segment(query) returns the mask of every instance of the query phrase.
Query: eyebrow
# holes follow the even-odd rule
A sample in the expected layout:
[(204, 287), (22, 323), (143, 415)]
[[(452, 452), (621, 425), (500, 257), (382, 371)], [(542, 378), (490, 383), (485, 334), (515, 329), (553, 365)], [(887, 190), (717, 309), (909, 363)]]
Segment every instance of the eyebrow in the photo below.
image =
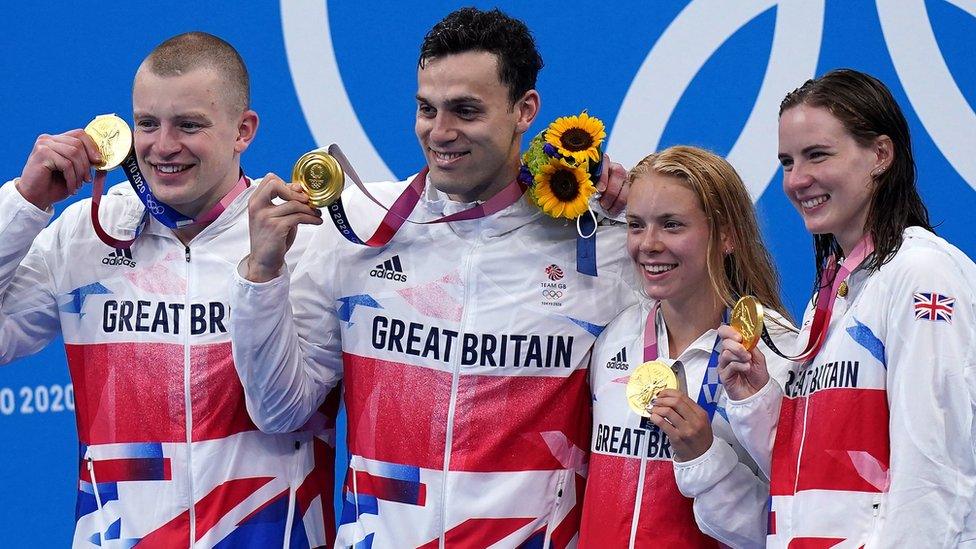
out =
[[(477, 96), (469, 95), (454, 97), (446, 100), (446, 106), (451, 107), (462, 104), (483, 104), (483, 100)], [(417, 101), (430, 104), (431, 101), (417, 93), (416, 97)]]
[[(824, 149), (831, 148), (831, 146), (826, 144), (813, 144), (802, 149), (801, 154), (805, 155), (811, 151), (817, 149)], [(789, 158), (792, 156), (785, 153), (779, 153), (777, 158), (781, 160), (785, 158)]]
[[(203, 111), (189, 111), (187, 112), (179, 113), (175, 115), (175, 118), (184, 119), (194, 119), (209, 120), (209, 116)], [(134, 111), (133, 116), (135, 118), (146, 117), (155, 118), (159, 118), (159, 117), (148, 112), (138, 111)]]

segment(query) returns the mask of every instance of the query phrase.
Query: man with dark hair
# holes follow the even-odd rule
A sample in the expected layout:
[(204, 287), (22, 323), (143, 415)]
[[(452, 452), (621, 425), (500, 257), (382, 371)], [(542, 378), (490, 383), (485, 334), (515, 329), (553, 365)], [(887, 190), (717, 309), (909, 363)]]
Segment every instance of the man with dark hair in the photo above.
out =
[[(577, 538), (590, 428), (587, 370), (590, 348), (603, 326), (635, 300), (624, 255), (624, 231), (618, 227), (599, 232), (599, 277), (576, 272), (576, 226), (546, 216), (517, 193), (521, 139), (539, 113), (540, 97), (534, 84), (542, 62), (526, 25), (499, 12), (467, 8), (453, 13), (435, 26), (425, 39), (418, 67), (416, 133), (427, 160), (426, 170), (408, 182), (369, 185), (370, 192), (389, 205), (409, 186), (420, 194), (410, 220), (440, 221), (427, 224), (405, 223), (388, 244), (373, 249), (348, 241), (330, 225), (317, 231), (291, 277), (282, 275), (289, 238), (299, 224), (319, 219), (304, 193), (270, 175), (251, 198), (251, 254), (241, 263), (232, 297), (234, 355), (254, 422), (268, 432), (288, 432), (306, 423), (330, 389), (343, 379), (350, 461), (337, 547), (572, 546)], [(349, 189), (341, 199), (354, 230), (384, 214), (359, 189)], [(620, 193), (625, 170), (616, 165), (605, 168), (603, 206), (610, 209)], [(440, 217), (462, 212), (466, 221)]]
[[(312, 469), (316, 457), (328, 466), (332, 449), (309, 433), (262, 434), (248, 418), (243, 392), (234, 369), (228, 332), (228, 277), (247, 248), (246, 202), (253, 189), (240, 169), (240, 157), (255, 137), (259, 118), (249, 107), (247, 70), (235, 49), (215, 36), (197, 32), (175, 36), (157, 47), (138, 68), (133, 85), (134, 160), (124, 162), (134, 184), (113, 187), (107, 196), (72, 203), (51, 225), (52, 205), (74, 195), (106, 157), (83, 129), (38, 137), (20, 177), (0, 186), (0, 364), (37, 351), (60, 332), (64, 339), (75, 395), (80, 454), (74, 547), (210, 547), (219, 546), (304, 547), (325, 545), (332, 526), (330, 472)], [(100, 235), (95, 228), (93, 215), (107, 225)]]

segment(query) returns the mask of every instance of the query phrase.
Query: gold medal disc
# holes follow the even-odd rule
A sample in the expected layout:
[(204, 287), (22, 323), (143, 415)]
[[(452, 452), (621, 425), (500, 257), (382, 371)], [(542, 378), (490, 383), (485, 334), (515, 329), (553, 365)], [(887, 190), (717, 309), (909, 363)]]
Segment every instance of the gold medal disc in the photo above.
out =
[(677, 377), (672, 369), (661, 360), (645, 362), (636, 368), (629, 378), (626, 389), (627, 400), (631, 409), (640, 416), (649, 417), (649, 409), (651, 400), (657, 396), (660, 391), (667, 388), (674, 389), (679, 389)]
[(94, 166), (99, 170), (108, 171), (118, 166), (128, 155), (131, 150), (133, 142), (132, 133), (126, 122), (114, 114), (97, 115), (83, 130), (94, 140), (102, 156), (102, 164)]
[(764, 310), (762, 305), (754, 296), (745, 296), (740, 298), (733, 308), (731, 314), (730, 324), (743, 338), (742, 344), (746, 349), (751, 351), (757, 344), (761, 336), (764, 324)]
[(292, 181), (300, 183), (305, 192), (309, 197), (311, 205), (318, 208), (327, 207), (338, 199), (344, 187), (344, 173), (336, 159), (327, 153), (325, 149), (317, 149), (301, 156), (294, 165), (292, 175)]

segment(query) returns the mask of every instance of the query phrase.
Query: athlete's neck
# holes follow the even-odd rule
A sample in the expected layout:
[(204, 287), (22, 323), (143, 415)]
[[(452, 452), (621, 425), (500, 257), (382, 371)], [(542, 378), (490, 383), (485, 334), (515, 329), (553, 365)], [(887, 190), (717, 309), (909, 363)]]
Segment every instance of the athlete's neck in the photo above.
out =
[(714, 292), (702, 292), (683, 301), (665, 300), (661, 301), (661, 309), (667, 330), (669, 347), (669, 358), (675, 359), (685, 351), (688, 346), (709, 330), (715, 329), (721, 324), (724, 305)]
[(453, 194), (447, 194), (451, 200), (464, 203), (469, 203), (481, 201), (486, 201), (500, 192), (513, 181), (518, 176), (521, 165), (520, 159), (516, 156), (514, 159), (503, 166), (489, 182), (471, 189), (463, 193)]
[[(180, 213), (190, 218), (197, 219), (206, 215), (229, 193), (233, 190), (240, 180), (240, 170), (234, 172), (233, 178), (228, 177), (218, 186), (195, 202), (174, 208)], [(213, 221), (202, 223), (195, 223), (173, 230), (174, 234), (185, 246)]]

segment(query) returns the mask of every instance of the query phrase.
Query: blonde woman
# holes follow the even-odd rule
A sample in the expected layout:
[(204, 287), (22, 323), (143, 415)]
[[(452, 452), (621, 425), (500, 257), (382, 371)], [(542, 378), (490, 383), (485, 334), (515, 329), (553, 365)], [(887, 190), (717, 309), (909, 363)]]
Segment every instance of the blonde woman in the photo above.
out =
[[(629, 173), (628, 232), (627, 249), (642, 285), (645, 300), (621, 313), (602, 333), (594, 349), (591, 371), (594, 413), (594, 425), (580, 539), (582, 547), (713, 547), (721, 543), (736, 547), (761, 547), (766, 533), (767, 482), (757, 474), (756, 466), (736, 441), (724, 416), (725, 397), (717, 373), (718, 344), (717, 331), (732, 304), (740, 295), (754, 295), (770, 310), (772, 338), (780, 345), (791, 345), (794, 338), (779, 295), (777, 276), (758, 229), (752, 202), (738, 174), (724, 159), (700, 148), (677, 146), (646, 157)], [(629, 408), (625, 394), (628, 379), (642, 362), (660, 359), (676, 373), (680, 388), (661, 390), (644, 417)], [(775, 378), (789, 370), (786, 361), (770, 361), (769, 367)]]

